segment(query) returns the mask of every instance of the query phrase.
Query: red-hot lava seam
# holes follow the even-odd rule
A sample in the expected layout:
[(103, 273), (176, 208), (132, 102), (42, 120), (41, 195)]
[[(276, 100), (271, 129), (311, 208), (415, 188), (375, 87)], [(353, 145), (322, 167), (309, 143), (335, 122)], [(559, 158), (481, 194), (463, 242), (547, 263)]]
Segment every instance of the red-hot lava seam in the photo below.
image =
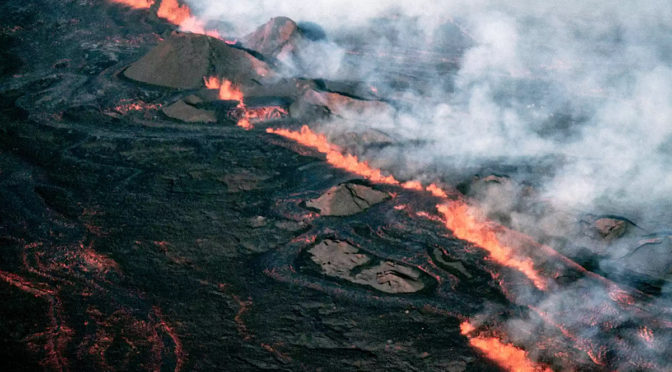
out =
[(444, 222), (447, 228), (453, 231), (456, 237), (473, 243), (483, 248), (489, 252), (493, 260), (505, 266), (513, 268), (521, 272), (529, 278), (539, 290), (545, 290), (547, 286), (546, 281), (537, 270), (535, 270), (533, 261), (529, 258), (520, 258), (516, 257), (512, 248), (501, 243), (492, 229), (487, 223), (475, 216), (475, 210), (464, 203), (458, 202), (452, 202), (452, 203), (437, 205), (437, 209), (444, 217)]
[[(522, 258), (515, 254), (514, 248), (500, 242), (498, 234), (505, 234), (507, 239), (530, 245), (547, 256), (556, 258), (569, 266), (606, 285), (611, 299), (616, 303), (633, 311), (640, 312), (634, 305), (635, 299), (612, 282), (596, 274), (587, 271), (579, 265), (547, 246), (538, 244), (527, 236), (488, 222), (484, 217), (479, 215), (476, 210), (461, 200), (449, 200), (447, 192), (432, 184), (423, 189), (437, 197), (445, 199), (444, 203), (437, 205), (437, 209), (443, 217), (442, 221), (448, 229), (453, 231), (456, 237), (473, 243), (485, 249), (493, 260), (500, 264), (517, 270), (526, 275), (539, 290), (547, 289), (547, 278), (534, 268), (534, 262), (530, 257)], [(319, 152), (326, 154), (327, 160), (333, 166), (362, 176), (374, 182), (395, 185), (414, 190), (423, 190), (422, 185), (414, 180), (403, 184), (390, 175), (385, 175), (378, 169), (373, 168), (353, 155), (342, 153), (340, 148), (328, 142), (324, 135), (315, 133), (304, 125), (300, 131), (268, 128), (267, 132), (279, 135), (293, 140), (303, 145), (314, 148)], [(571, 334), (565, 327), (554, 322), (551, 317), (531, 307), (536, 312), (547, 322), (561, 331), (565, 336), (574, 341), (578, 349), (584, 351), (596, 365), (604, 365), (604, 347), (598, 346), (589, 341)], [(491, 348), (496, 345), (504, 354), (509, 353), (513, 356), (519, 355), (500, 343), (496, 338), (477, 338), (471, 338), (470, 344), (478, 348)], [(491, 358), (506, 367), (505, 359), (493, 356)], [(642, 338), (649, 339), (649, 332), (644, 332)]]
[(174, 346), (174, 353), (176, 361), (174, 372), (179, 372), (182, 368), (186, 354), (184, 351), (180, 340), (173, 328), (165, 321), (161, 312), (158, 307), (154, 307), (154, 312), (159, 320), (158, 324), (166, 333), (172, 339)]
[[(47, 315), (51, 322), (45, 331), (29, 336), (26, 340), (30, 349), (36, 352), (42, 350), (47, 354), (40, 364), (46, 368), (59, 371), (68, 370), (69, 364), (64, 355), (67, 348), (74, 335), (74, 331), (65, 324), (63, 306), (58, 296), (59, 286), (52, 287), (45, 283), (30, 281), (14, 273), (0, 271), (0, 279), (17, 288), (36, 297), (46, 300), (49, 306)], [(35, 269), (29, 262), (29, 251), (41, 246), (41, 243), (24, 244), (22, 255), (23, 265), (28, 272), (50, 281), (57, 281), (61, 284), (74, 285), (72, 281), (59, 277), (58, 272), (63, 271), (88, 284), (81, 294), (84, 298), (91, 295), (91, 289), (106, 291), (86, 274), (94, 274), (97, 279), (107, 281), (105, 275), (111, 271), (120, 274), (120, 269), (115, 261), (93, 250), (91, 245), (85, 246), (81, 241), (74, 249), (65, 253), (65, 262), (48, 260), (46, 264), (41, 264), (41, 258), (44, 252), (34, 252)], [(151, 323), (143, 321), (132, 321), (124, 327), (127, 331), (147, 340), (152, 346), (153, 358), (148, 362), (158, 370), (161, 364), (163, 344), (158, 335), (159, 330), (164, 332), (173, 340), (176, 363), (176, 372), (183, 367), (185, 354), (180, 341), (173, 329), (163, 318), (159, 309), (155, 307), (154, 312), (159, 321)], [(92, 344), (85, 349), (87, 354), (97, 357), (99, 366), (105, 370), (109, 366), (105, 359), (105, 352), (112, 340), (109, 335), (103, 328), (99, 328), (94, 336), (86, 335), (85, 339)], [(125, 312), (116, 311), (109, 319), (114, 319)], [(94, 319), (102, 317), (102, 314), (94, 312)], [(123, 339), (132, 346), (133, 341), (129, 338)], [(95, 322), (104, 326), (106, 322)], [(53, 271), (54, 275), (45, 273)]]
[(562, 333), (566, 337), (574, 342), (576, 348), (586, 353), (595, 365), (605, 366), (604, 359), (606, 350), (603, 348), (598, 349), (593, 343), (588, 340), (579, 337), (570, 332), (565, 326), (556, 322), (551, 315), (533, 306), (527, 306), (533, 311), (539, 315), (546, 323), (552, 325)]
[(460, 324), (461, 334), (468, 338), (470, 345), (482, 352), (487, 358), (495, 362), (502, 367), (510, 371), (521, 372), (552, 372), (552, 370), (546, 366), (531, 361), (525, 351), (513, 345), (504, 343), (495, 337), (485, 336), (475, 333), (476, 328), (470, 322), (466, 321)]
[(50, 321), (50, 325), (45, 331), (29, 337), (29, 340), (33, 339), (37, 340), (45, 338), (44, 350), (46, 353), (46, 358), (39, 363), (44, 367), (48, 367), (60, 371), (68, 370), (69, 365), (67, 360), (63, 355), (69, 341), (73, 335), (73, 331), (64, 322), (62, 318), (62, 306), (55, 290), (42, 285), (37, 285), (25, 279), (18, 275), (8, 272), (0, 271), (0, 279), (17, 288), (38, 298), (41, 298), (47, 301), (49, 306), (48, 315)]
[[(499, 264), (518, 270), (528, 277), (538, 289), (542, 290), (546, 289), (546, 280), (535, 269), (532, 260), (528, 258), (518, 258), (512, 248), (500, 243), (495, 232), (488, 223), (476, 218), (474, 211), (464, 202), (459, 200), (449, 201), (444, 204), (437, 205), (437, 209), (444, 217), (444, 222), (447, 228), (453, 231), (456, 237), (473, 243), (481, 247), (490, 253), (490, 257)], [(322, 153), (326, 154), (327, 161), (334, 166), (364, 177), (374, 182), (395, 185), (414, 190), (423, 190), (422, 184), (416, 181), (402, 183), (390, 175), (383, 175), (381, 170), (373, 168), (364, 161), (360, 161), (356, 156), (349, 154), (344, 155), (338, 147), (328, 142), (325, 136), (314, 132), (304, 125), (299, 132), (285, 129), (267, 128), (267, 132), (279, 135), (293, 140), (303, 145), (311, 147)], [(436, 185), (430, 184), (425, 190), (438, 197), (446, 198), (447, 194)]]
[(248, 130), (253, 128), (253, 122), (275, 119), (280, 119), (288, 114), (284, 108), (277, 106), (254, 107), (252, 108), (247, 107), (244, 101), (244, 96), (241, 90), (228, 80), (212, 76), (210, 77), (204, 77), (204, 83), (207, 89), (218, 89), (218, 98), (221, 100), (233, 100), (239, 102), (237, 106), (242, 112), (242, 118), (241, 116), (236, 125)]

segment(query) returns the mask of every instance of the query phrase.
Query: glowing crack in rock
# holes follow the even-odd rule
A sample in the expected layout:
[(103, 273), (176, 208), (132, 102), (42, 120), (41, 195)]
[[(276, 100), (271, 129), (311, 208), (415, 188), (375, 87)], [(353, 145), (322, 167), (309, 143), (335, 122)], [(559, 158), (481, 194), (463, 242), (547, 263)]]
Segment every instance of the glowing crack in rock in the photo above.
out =
[(522, 349), (510, 344), (505, 343), (496, 337), (488, 336), (483, 336), (479, 334), (474, 335), (475, 327), (467, 321), (460, 324), (461, 334), (468, 338), (470, 345), (483, 353), (488, 358), (507, 371), (516, 372), (553, 372), (550, 368), (530, 360), (526, 352)]
[(522, 258), (516, 257), (512, 248), (500, 242), (494, 230), (483, 219), (478, 217), (476, 211), (463, 202), (456, 201), (445, 204), (441, 204), (437, 205), (437, 209), (444, 217), (444, 222), (447, 228), (451, 230), (457, 238), (473, 243), (486, 250), (494, 261), (504, 266), (516, 269), (529, 278), (538, 289), (545, 290), (547, 286), (546, 280), (535, 270), (533, 261), (529, 258)]
[(237, 120), (237, 126), (241, 127), (248, 130), (253, 128), (253, 123), (268, 120), (280, 119), (288, 115), (287, 110), (282, 107), (276, 106), (248, 107), (244, 101), (244, 95), (240, 89), (230, 81), (225, 79), (221, 79), (214, 76), (204, 77), (205, 88), (218, 90), (218, 98), (221, 100), (231, 100), (239, 102), (237, 107), (242, 112), (242, 116)]
[(109, 0), (113, 3), (124, 5), (130, 7), (134, 9), (148, 9), (154, 4), (154, 0)]
[(279, 129), (267, 128), (267, 132), (279, 135), (293, 140), (303, 145), (313, 148), (327, 156), (327, 162), (336, 167), (357, 174), (374, 182), (395, 185), (401, 184), (391, 175), (384, 176), (379, 169), (372, 168), (367, 162), (358, 160), (357, 156), (348, 154), (342, 155), (340, 148), (328, 142), (324, 135), (315, 133), (311, 129), (304, 125), (298, 132), (280, 128)]
[(204, 77), (204, 82), (207, 89), (218, 89), (218, 98), (221, 100), (234, 100), (239, 102), (237, 107), (243, 111), (243, 116), (238, 120), (237, 125), (247, 130), (252, 129), (253, 127), (250, 121), (250, 114), (244, 102), (244, 96), (241, 90), (236, 87), (231, 81), (210, 76), (212, 77)]
[[(535, 269), (532, 260), (528, 258), (517, 258), (512, 248), (499, 242), (495, 232), (487, 223), (476, 218), (472, 209), (465, 203), (461, 201), (451, 201), (450, 203), (437, 205), (437, 209), (445, 218), (444, 222), (447, 228), (451, 230), (457, 238), (476, 244), (487, 251), (495, 262), (504, 266), (514, 268), (528, 277), (538, 289), (542, 290), (546, 289), (546, 280)], [(381, 170), (373, 168), (365, 161), (361, 161), (354, 155), (342, 153), (340, 148), (330, 143), (324, 135), (313, 132), (309, 127), (304, 125), (299, 131), (295, 131), (279, 128), (267, 128), (267, 132), (279, 135), (293, 140), (303, 145), (313, 148), (327, 156), (327, 162), (336, 167), (357, 174), (374, 182), (401, 186), (408, 189), (422, 190), (422, 185), (416, 181), (409, 181), (402, 184), (391, 175), (383, 175)], [(432, 183), (426, 190), (436, 196), (445, 198), (447, 193)]]

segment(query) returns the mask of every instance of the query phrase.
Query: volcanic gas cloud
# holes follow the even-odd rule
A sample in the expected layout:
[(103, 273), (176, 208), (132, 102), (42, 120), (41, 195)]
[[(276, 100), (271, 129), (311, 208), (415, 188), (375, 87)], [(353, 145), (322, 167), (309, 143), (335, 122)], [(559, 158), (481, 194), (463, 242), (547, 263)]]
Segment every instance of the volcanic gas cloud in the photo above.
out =
[[(0, 240), (14, 247), (0, 258), (0, 279), (13, 299), (27, 294), (46, 312), (26, 330), (12, 328), (43, 368), (63, 371), (71, 368), (205, 370), (221, 367), (223, 359), (211, 351), (230, 347), (236, 368), (307, 369), (333, 364), (338, 369), (380, 369), (421, 364), (431, 370), (496, 368), (509, 371), (672, 370), (672, 308), (672, 236), (669, 232), (672, 159), (672, 77), (670, 45), (672, 10), (668, 4), (611, 4), (571, 2), (562, 7), (527, 2), (470, 4), (400, 3), (393, 7), (379, 0), (354, 7), (320, 0), (308, 8), (296, 1), (223, 4), (207, 0), (109, 0), (110, 14), (144, 20), (96, 44), (80, 61), (67, 58), (39, 65), (65, 70), (35, 80), (30, 71), (3, 76), (0, 93), (10, 101), (0, 112), (18, 123), (7, 130), (0, 149), (13, 157), (0, 163), (4, 202), (15, 207), (0, 231)], [(48, 131), (31, 142), (42, 131), (22, 129), (25, 123)], [(98, 93), (89, 88), (92, 80), (100, 81)], [(129, 36), (144, 29), (143, 38)]]

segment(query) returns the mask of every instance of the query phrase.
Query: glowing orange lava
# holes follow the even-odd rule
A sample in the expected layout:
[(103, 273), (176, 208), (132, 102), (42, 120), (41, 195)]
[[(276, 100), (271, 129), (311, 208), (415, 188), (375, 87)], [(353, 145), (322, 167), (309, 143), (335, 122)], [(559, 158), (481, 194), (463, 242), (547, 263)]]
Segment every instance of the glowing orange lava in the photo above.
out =
[(641, 326), (639, 332), (639, 336), (645, 341), (649, 344), (652, 344), (654, 341), (654, 336), (653, 331), (645, 326)]
[(374, 182), (397, 185), (401, 184), (392, 175), (384, 176), (380, 170), (370, 167), (367, 162), (358, 160), (357, 156), (348, 154), (343, 155), (338, 147), (328, 142), (325, 136), (321, 134), (317, 134), (308, 127), (304, 125), (298, 132), (280, 128), (279, 129), (267, 128), (265, 132), (276, 134), (293, 140), (303, 145), (313, 148), (322, 153), (326, 154), (327, 162), (336, 167), (357, 174)]
[(134, 101), (130, 99), (122, 99), (113, 109), (117, 112), (121, 114), (126, 114), (130, 112), (144, 111), (151, 110), (156, 110), (160, 108), (162, 104), (156, 104), (146, 103), (142, 101)]
[(174, 24), (179, 25), (184, 22), (189, 18), (192, 17), (191, 12), (189, 7), (185, 4), (180, 5), (177, 0), (162, 0), (159, 8), (157, 11), (157, 16), (165, 19), (170, 22)]
[(243, 111), (243, 115), (238, 121), (236, 125), (248, 130), (253, 128), (252, 121), (257, 121), (280, 118), (287, 115), (287, 111), (280, 107), (272, 106), (268, 107), (248, 108), (245, 104), (244, 99), (244, 95), (240, 89), (234, 85), (231, 81), (212, 76), (210, 77), (204, 77), (204, 83), (207, 89), (219, 89), (218, 98), (222, 100), (234, 100), (240, 103), (236, 106)]
[(406, 181), (408, 182), (404, 182), (401, 186), (404, 188), (414, 190), (422, 191), (423, 189), (423, 187), (421, 183), (417, 181)]
[(282, 107), (278, 106), (264, 106), (262, 107), (247, 108), (248, 116), (249, 120), (260, 121), (278, 119), (285, 117), (289, 114), (287, 110)]
[(473, 325), (465, 321), (460, 325), (461, 333), (466, 336), (469, 340), (470, 345), (478, 349), (489, 359), (493, 361), (504, 369), (514, 372), (551, 372), (551, 369), (547, 367), (534, 362), (528, 359), (527, 353), (523, 350), (513, 345), (504, 343), (495, 337), (486, 337), (478, 335), (472, 337), (471, 333), (476, 330)]
[[(179, 26), (182, 31), (184, 31), (199, 34), (203, 34), (220, 39), (219, 33), (215, 30), (206, 30), (204, 21), (192, 15), (190, 8), (185, 4), (179, 4), (177, 0), (162, 0), (158, 10), (157, 11), (157, 16), (166, 20), (169, 22)], [(120, 0), (123, 1), (141, 1), (139, 0)]]
[(243, 104), (244, 95), (231, 81), (224, 79), (220, 79), (216, 77), (213, 76), (209, 77), (204, 77), (204, 81), (206, 88), (211, 89), (218, 89), (219, 91), (218, 95), (219, 99), (224, 100), (234, 100), (238, 101)]
[(529, 258), (518, 258), (513, 254), (514, 250), (506, 245), (501, 243), (492, 227), (481, 218), (477, 217), (475, 210), (462, 201), (453, 201), (448, 203), (437, 205), (437, 209), (444, 217), (444, 222), (447, 228), (451, 230), (457, 238), (468, 241), (475, 244), (489, 252), (492, 259), (501, 265), (513, 268), (521, 272), (529, 278), (538, 289), (545, 290), (547, 285), (546, 280), (535, 270), (533, 261)]
[[(474, 216), (475, 212), (462, 201), (455, 201), (448, 204), (437, 205), (437, 209), (445, 218), (444, 222), (447, 228), (451, 230), (457, 238), (471, 242), (483, 248), (490, 253), (493, 260), (502, 265), (518, 270), (528, 277), (538, 289), (542, 290), (546, 289), (546, 280), (535, 270), (532, 260), (528, 258), (523, 259), (515, 257), (512, 248), (500, 243), (494, 230), (486, 223)], [(411, 189), (422, 189), (421, 184), (415, 180), (401, 184), (392, 175), (384, 176), (380, 170), (370, 167), (367, 162), (359, 161), (356, 156), (348, 154), (343, 155), (340, 148), (328, 142), (324, 135), (315, 133), (308, 127), (304, 125), (299, 132), (281, 128), (277, 129), (267, 128), (266, 132), (276, 134), (293, 140), (327, 155), (327, 161), (333, 166), (362, 176), (374, 182), (396, 185)], [(446, 193), (435, 185), (427, 186), (427, 190), (436, 196), (445, 197)]]
[(118, 4), (125, 5), (132, 8), (137, 9), (148, 9), (154, 4), (154, 0), (111, 0), (111, 2)]
[(427, 185), (426, 191), (430, 192), (433, 195), (437, 197), (443, 198), (447, 198), (447, 193), (436, 185), (432, 183), (428, 187)]

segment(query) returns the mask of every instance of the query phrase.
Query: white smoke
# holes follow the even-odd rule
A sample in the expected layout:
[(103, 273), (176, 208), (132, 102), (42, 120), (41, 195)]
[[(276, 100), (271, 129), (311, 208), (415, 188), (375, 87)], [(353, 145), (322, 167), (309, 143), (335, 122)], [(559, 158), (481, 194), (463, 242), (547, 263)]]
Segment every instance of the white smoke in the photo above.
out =
[[(299, 51), (306, 66), (302, 76), (365, 81), (388, 93), (401, 107), (397, 114), (348, 123), (338, 120), (322, 130), (332, 133), (353, 128), (381, 130), (405, 145), (361, 153), (377, 166), (394, 170), (399, 176), (432, 181), (450, 172), (467, 174), (491, 167), (514, 166), (510, 175), (519, 182), (533, 183), (539, 199), (563, 213), (613, 214), (626, 216), (650, 231), (664, 230), (672, 221), (670, 197), (672, 193), (672, 5), (669, 1), (621, 2), (614, 4), (597, 1), (542, 2), (523, 0), (509, 2), (489, 1), (334, 1), (320, 0), (311, 2), (258, 0), (226, 3), (208, 0), (188, 0), (198, 17), (217, 22), (234, 36), (241, 37), (272, 17), (283, 15), (323, 26), (330, 38)], [(528, 216), (519, 210), (510, 210), (510, 223), (516, 228), (554, 235), (569, 233), (549, 221), (561, 223), (556, 216)], [(505, 198), (511, 198), (510, 190), (499, 197), (491, 193), (488, 199), (501, 214)], [(454, 69), (441, 69), (440, 62), (456, 57), (459, 61)], [(542, 227), (534, 221), (546, 221)], [(435, 175), (437, 169), (448, 170)]]
[[(434, 50), (443, 25), (454, 20), (469, 34), (471, 46), (462, 54), (459, 70), (453, 78), (454, 89), (450, 94), (441, 88), (442, 78), (435, 79), (436, 88), (427, 96), (415, 97), (412, 112), (399, 115), (395, 128), (403, 137), (433, 142), (428, 148), (419, 148), (415, 156), (476, 161), (527, 156), (560, 155), (565, 161), (555, 177), (546, 184), (547, 195), (559, 205), (584, 207), (601, 200), (607, 203), (627, 201), (624, 207), (646, 195), (648, 200), (664, 198), (672, 192), (669, 152), (672, 130), (672, 31), (672, 3), (660, 1), (607, 3), (599, 1), (569, 1), (561, 4), (530, 1), (496, 2), (492, 1), (414, 2), (380, 1), (361, 2), (349, 1), (267, 1), (225, 2), (190, 0), (191, 4), (201, 16), (231, 25), (232, 31), (243, 35), (274, 16), (286, 15), (298, 21), (311, 21), (323, 26), (331, 35), (356, 30), (372, 49), (381, 50), (412, 45), (421, 50)], [(347, 70), (334, 68), (342, 59), (342, 53), (329, 53), (325, 48), (339, 48), (332, 43), (311, 49), (313, 70), (333, 78)], [(381, 34), (372, 20), (387, 19), (396, 35)], [(369, 78), (384, 66), (372, 66), (362, 63), (358, 69), (369, 74), (358, 78)], [(371, 122), (371, 126), (390, 127), (390, 123)]]
[[(315, 71), (333, 79), (365, 81), (390, 94), (401, 107), (394, 117), (387, 115), (353, 123), (331, 122), (325, 131), (351, 130), (353, 126), (383, 131), (403, 144), (415, 144), (371, 150), (363, 155), (375, 165), (395, 171), (397, 176), (433, 181), (452, 171), (468, 173), (483, 168), (514, 165), (511, 177), (534, 185), (537, 197), (561, 212), (551, 215), (529, 215), (511, 200), (522, 192), (510, 186), (487, 192), (483, 200), (490, 211), (508, 214), (511, 226), (540, 235), (560, 236), (575, 231), (566, 225), (582, 213), (624, 215), (648, 231), (666, 230), (672, 222), (672, 88), (672, 1), (584, 1), (544, 2), (528, 0), (500, 1), (314, 1), (268, 1), (220, 2), (212, 0), (188, 0), (198, 15), (228, 25), (228, 32), (243, 36), (272, 17), (281, 15), (322, 25), (330, 37), (329, 51), (316, 49), (310, 61)], [(542, 310), (573, 306), (582, 301), (575, 296), (592, 290), (568, 288), (541, 303)], [(346, 40), (354, 39), (370, 56), (380, 54), (379, 58), (348, 59)], [(453, 70), (436, 67), (456, 56), (460, 61)], [(604, 293), (595, 292), (589, 311), (603, 303)], [(638, 264), (659, 258), (645, 256)]]

